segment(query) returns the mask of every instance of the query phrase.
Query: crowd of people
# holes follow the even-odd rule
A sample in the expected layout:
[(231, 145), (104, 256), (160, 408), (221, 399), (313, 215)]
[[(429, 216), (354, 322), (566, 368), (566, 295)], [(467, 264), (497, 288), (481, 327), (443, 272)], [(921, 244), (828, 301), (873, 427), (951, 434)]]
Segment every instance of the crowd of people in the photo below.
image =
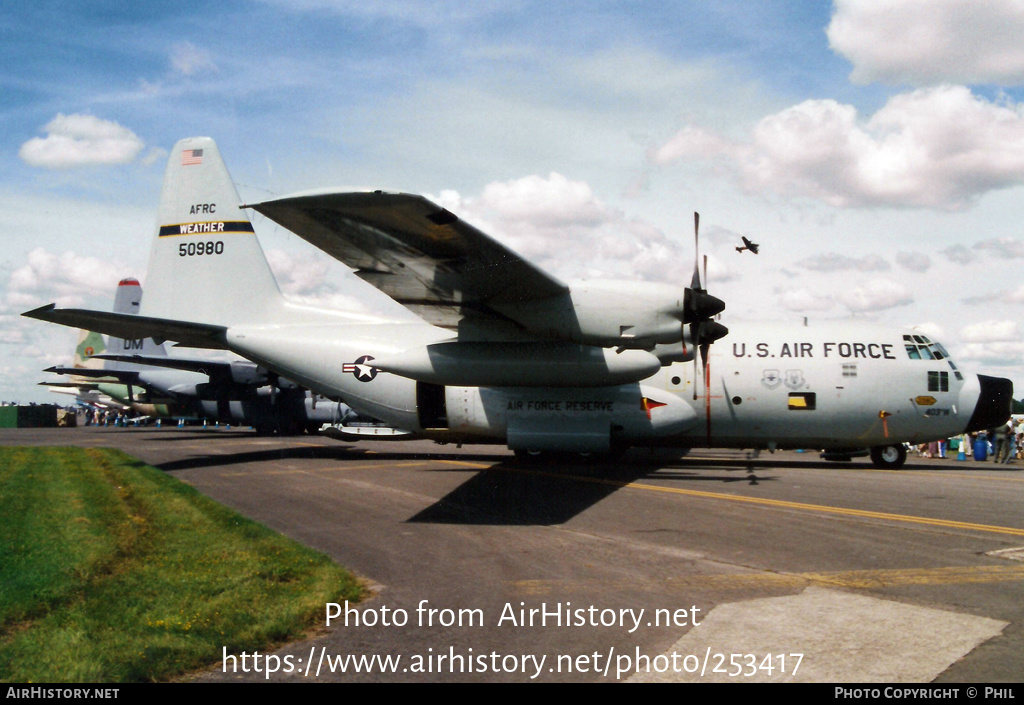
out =
[(82, 412), (84, 426), (126, 426), (134, 420), (123, 411), (108, 409), (86, 409)]
[(1015, 459), (1024, 459), (1024, 419), (1016, 423), (1012, 420), (1002, 426), (984, 431), (960, 435), (951, 439), (918, 445), (916, 449), (919, 457), (930, 458), (946, 458), (949, 453), (953, 453), (958, 458), (962, 452), (965, 458), (973, 458), (979, 461), (991, 461), (995, 463), (1004, 464), (1012, 463)]

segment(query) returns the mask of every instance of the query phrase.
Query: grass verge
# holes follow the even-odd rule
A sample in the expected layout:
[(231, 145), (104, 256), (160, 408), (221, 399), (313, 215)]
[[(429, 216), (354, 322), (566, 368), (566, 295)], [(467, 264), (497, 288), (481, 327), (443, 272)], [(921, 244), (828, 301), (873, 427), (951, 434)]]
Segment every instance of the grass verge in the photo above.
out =
[(0, 447), (0, 682), (113, 682), (158, 681), (218, 661), (225, 646), (229, 654), (261, 649), (297, 636), (323, 618), (325, 602), (358, 601), (364, 590), (353, 576), (321, 554), (300, 545), (216, 503), (181, 482), (119, 451), (75, 448)]

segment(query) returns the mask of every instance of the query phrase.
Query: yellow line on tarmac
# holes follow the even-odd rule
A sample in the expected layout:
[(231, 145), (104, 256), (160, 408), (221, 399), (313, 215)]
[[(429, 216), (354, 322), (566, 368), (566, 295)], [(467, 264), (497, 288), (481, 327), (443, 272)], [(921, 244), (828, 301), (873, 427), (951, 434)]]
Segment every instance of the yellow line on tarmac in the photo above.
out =
[[(666, 588), (684, 590), (756, 590), (775, 589), (794, 590), (810, 584), (851, 589), (873, 589), (914, 585), (978, 584), (1003, 582), (1024, 581), (1024, 565), (1001, 566), (949, 567), (922, 569), (859, 570), (818, 573), (746, 573), (699, 575), (672, 577), (649, 585), (639, 584), (634, 580), (624, 580), (621, 586), (623, 590), (658, 590)], [(590, 589), (586, 582), (551, 580), (522, 580), (512, 582), (519, 593), (525, 595), (544, 595), (576, 589)], [(608, 582), (603, 580), (600, 586), (609, 587)]]
[(439, 460), (438, 462), (446, 464), (470, 467), (481, 469), (488, 469), (493, 467), (494, 463), (484, 463), (463, 461), (445, 460)]
[[(348, 471), (372, 468), (379, 469), (386, 469), (426, 465), (428, 461), (411, 461), (413, 462), (383, 464), (379, 462), (363, 463), (346, 462), (331, 467), (307, 468), (289, 468), (277, 470), (267, 470), (259, 473), (264, 475), (290, 474), (294, 473), (317, 474), (323, 472)], [(224, 473), (225, 477), (250, 475), (257, 470)]]
[[(1024, 477), (1007, 475), (988, 475), (964, 474), (943, 470), (939, 470), (937, 475), (935, 472), (908, 470), (905, 465), (902, 470), (884, 471), (881, 472), (890, 472), (901, 475), (913, 475), (926, 476), (934, 478), (946, 478), (969, 479), (973, 481), (983, 480), (998, 481), (1024, 482)], [(988, 468), (980, 467), (977, 470), (985, 470)]]
[(519, 472), (600, 484), (605, 484), (619, 487), (752, 504), (777, 508), (802, 510), (849, 516), (919, 524), (949, 528), (989, 532), (1017, 536), (1024, 536), (1024, 528), (1005, 527), (933, 518), (830, 506), (738, 495), (625, 482), (607, 479), (550, 473), (536, 470), (514, 469)]

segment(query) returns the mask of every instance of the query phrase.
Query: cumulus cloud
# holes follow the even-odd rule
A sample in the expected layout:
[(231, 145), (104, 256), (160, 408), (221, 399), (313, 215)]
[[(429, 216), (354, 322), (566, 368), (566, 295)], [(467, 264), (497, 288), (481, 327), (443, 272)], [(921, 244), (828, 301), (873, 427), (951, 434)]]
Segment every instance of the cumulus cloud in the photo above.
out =
[(854, 313), (861, 313), (879, 311), (906, 305), (913, 303), (913, 297), (909, 291), (900, 284), (886, 279), (874, 279), (861, 286), (845, 291), (838, 296), (839, 301)]
[(486, 185), (478, 201), (482, 207), (492, 210), (504, 220), (511, 222), (528, 222), (539, 228), (555, 228), (581, 226), (594, 227), (614, 217), (612, 210), (597, 199), (589, 185), (584, 182), (571, 180), (553, 171), (546, 177), (532, 175), (508, 182), (496, 182)]
[(824, 311), (830, 309), (834, 306), (834, 299), (829, 296), (823, 296), (806, 288), (784, 291), (779, 294), (779, 300), (782, 306), (788, 310), (795, 312), (814, 311)]
[(351, 314), (370, 314), (370, 308), (356, 298), (340, 291), (335, 280), (331, 276), (337, 276), (337, 271), (328, 257), (319, 253), (307, 254), (295, 254), (278, 249), (270, 249), (265, 252), (268, 263), (283, 294), (290, 300), (307, 305), (345, 311)]
[(978, 242), (972, 248), (999, 259), (1014, 259), (1024, 257), (1024, 242), (1020, 241), (1015, 238), (1003, 237), (1005, 238), (994, 238)]
[(688, 126), (647, 156), (654, 163), (664, 165), (682, 159), (709, 158), (731, 170), (743, 187), (752, 192), (773, 192), (786, 197), (811, 197), (838, 207), (886, 206), (961, 209), (985, 192), (1024, 183), (1024, 106), (1007, 101), (991, 102), (973, 95), (966, 87), (945, 85), (893, 96), (879, 111), (864, 120), (853, 107), (830, 100), (808, 100), (760, 120), (747, 141), (737, 142)]
[(796, 262), (797, 265), (813, 271), (826, 272), (832, 272), (845, 270), (870, 271), (886, 271), (892, 268), (884, 258), (876, 254), (873, 254), (858, 258), (836, 253), (824, 253)]
[(143, 141), (130, 130), (114, 122), (83, 114), (58, 115), (43, 128), (48, 136), (33, 138), (23, 144), (19, 151), (20, 158), (31, 166), (52, 169), (64, 169), (84, 166), (124, 164), (132, 162), (144, 147)]
[(302, 296), (323, 293), (326, 287), (326, 278), (329, 267), (326, 261), (315, 255), (297, 255), (278, 249), (270, 249), (265, 252), (265, 256), (283, 294), (294, 296)]
[[(627, 218), (623, 213), (599, 200), (587, 183), (570, 179), (557, 172), (544, 177), (536, 175), (487, 185), (478, 198), (466, 198), (453, 191), (443, 192), (436, 200), (442, 205), (506, 245), (526, 259), (557, 276), (564, 278), (608, 277), (688, 284), (694, 253), (680, 248), (655, 227), (642, 221)], [(719, 282), (731, 277), (731, 271), (721, 262), (709, 262), (709, 270)]]
[(1017, 304), (1024, 303), (1024, 284), (1021, 284), (1012, 291), (1005, 294), (1004, 300), (1008, 302)]
[(899, 266), (908, 270), (921, 273), (926, 272), (931, 268), (931, 258), (924, 253), (899, 251), (896, 256), (896, 261)]
[(125, 269), (124, 264), (111, 260), (79, 255), (69, 251), (58, 255), (39, 247), (29, 252), (26, 263), (12, 272), (8, 281), (6, 302), (11, 308), (18, 309), (41, 305), (53, 301), (62, 306), (83, 306), (90, 298), (101, 297), (113, 302), (113, 295)]
[(898, 2), (879, 2), (875, 0), (836, 0), (834, 14), (826, 32), (832, 49), (853, 62), (852, 81), (859, 83), (879, 82), (930, 85), (947, 82), (962, 83), (1021, 84), (1024, 80), (1024, 46), (1019, 39), (1024, 33), (1024, 5), (1018, 0), (902, 0)]
[(960, 336), (963, 341), (969, 343), (986, 343), (1019, 342), (1021, 338), (1017, 322), (1006, 320), (989, 320), (964, 327), (960, 332)]
[(657, 165), (662, 165), (689, 158), (712, 158), (733, 148), (723, 137), (692, 125), (684, 127), (664, 144), (650, 152), (648, 160)]
[(977, 255), (969, 248), (963, 245), (955, 245), (945, 248), (940, 251), (949, 261), (962, 265), (971, 263), (977, 259)]
[(173, 70), (182, 76), (189, 77), (208, 72), (217, 72), (217, 67), (208, 51), (199, 48), (187, 41), (182, 41), (172, 47), (170, 59)]
[(958, 357), (976, 363), (983, 364), (990, 368), (997, 366), (1013, 368), (1024, 363), (1024, 342), (995, 342), (993, 343), (967, 343), (960, 348)]
[(945, 328), (937, 323), (931, 322), (927, 322), (915, 325), (911, 329), (916, 333), (923, 334), (933, 341), (937, 340), (941, 342), (944, 338), (946, 334)]
[(960, 351), (964, 358), (987, 365), (1000, 365), (1009, 366), (1018, 365), (1024, 362), (1024, 343), (1021, 339), (1019, 327), (1015, 321), (1007, 320), (988, 320), (967, 326), (960, 331), (960, 337), (964, 343)]

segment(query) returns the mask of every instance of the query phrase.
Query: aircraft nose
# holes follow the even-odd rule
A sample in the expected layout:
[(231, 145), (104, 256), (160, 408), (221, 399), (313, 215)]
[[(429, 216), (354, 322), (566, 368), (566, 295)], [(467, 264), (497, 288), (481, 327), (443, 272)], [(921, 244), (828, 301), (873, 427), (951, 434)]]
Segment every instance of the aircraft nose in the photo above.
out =
[(1013, 385), (1011, 380), (1003, 378), (997, 378), (984, 375), (976, 375), (980, 388), (974, 410), (965, 432), (972, 432), (985, 430), (1002, 425), (1010, 418), (1013, 393)]

